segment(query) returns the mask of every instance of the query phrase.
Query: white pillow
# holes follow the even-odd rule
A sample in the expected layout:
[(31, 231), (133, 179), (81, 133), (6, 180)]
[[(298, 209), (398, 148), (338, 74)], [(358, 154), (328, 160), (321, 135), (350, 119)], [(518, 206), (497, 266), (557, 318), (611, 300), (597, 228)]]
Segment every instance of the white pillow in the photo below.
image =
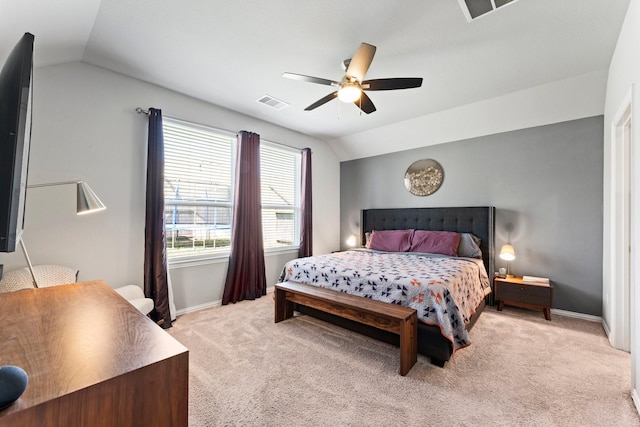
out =
[[(78, 270), (63, 266), (53, 265), (35, 265), (33, 269), (39, 287), (43, 288), (56, 285), (72, 283), (76, 282), (77, 278)], [(20, 269), (10, 271), (3, 274), (3, 278), (0, 281), (0, 292), (9, 292), (24, 289), (30, 289), (34, 288), (31, 274), (27, 266)]]
[(30, 289), (34, 288), (31, 275), (27, 268), (22, 268), (24, 269), (20, 269), (7, 272), (4, 273), (1, 281), (0, 279), (0, 292), (10, 292), (19, 290), (24, 289)]

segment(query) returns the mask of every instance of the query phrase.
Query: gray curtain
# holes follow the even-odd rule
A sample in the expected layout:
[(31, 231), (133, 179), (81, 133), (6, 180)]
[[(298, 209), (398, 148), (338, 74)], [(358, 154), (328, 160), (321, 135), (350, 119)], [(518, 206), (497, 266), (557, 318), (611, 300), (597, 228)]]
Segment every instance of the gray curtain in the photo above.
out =
[(222, 302), (223, 305), (244, 300), (254, 300), (266, 294), (266, 280), (262, 226), (260, 174), (260, 135), (242, 130), (238, 135), (232, 229), (232, 246)]
[(154, 301), (154, 308), (150, 315), (162, 328), (168, 328), (172, 326), (169, 304), (169, 296), (167, 276), (166, 243), (164, 220), (164, 146), (162, 122), (162, 113), (160, 109), (149, 108), (149, 115), (146, 200), (145, 241), (144, 272), (144, 291), (146, 296)]
[(301, 222), (300, 226), (301, 232), (300, 238), (299, 257), (306, 257), (311, 256), (313, 251), (312, 232), (312, 185), (311, 148), (306, 148), (302, 151), (301, 186)]

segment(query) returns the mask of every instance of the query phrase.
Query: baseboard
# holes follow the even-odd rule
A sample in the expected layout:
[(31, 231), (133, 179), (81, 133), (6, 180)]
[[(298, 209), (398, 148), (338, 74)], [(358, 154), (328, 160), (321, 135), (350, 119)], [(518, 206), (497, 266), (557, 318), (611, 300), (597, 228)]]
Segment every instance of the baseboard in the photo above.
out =
[(580, 319), (594, 322), (603, 323), (602, 317), (581, 313), (569, 311), (558, 309), (551, 309), (551, 313), (561, 316), (568, 317), (576, 318)]
[(640, 397), (639, 397), (636, 389), (634, 387), (631, 391), (632, 400), (633, 400), (636, 410), (640, 415)]
[[(178, 316), (189, 313), (205, 309), (221, 306), (222, 304), (222, 300), (218, 300), (211, 302), (197, 305), (188, 307), (183, 309), (176, 310), (176, 316)], [(274, 289), (274, 285), (270, 286), (267, 286), (266, 294), (273, 293)]]
[(611, 342), (611, 331), (606, 321), (603, 318), (602, 323), (602, 325), (606, 335), (610, 343), (610, 344), (614, 345)]
[(209, 308), (220, 306), (222, 305), (222, 300), (217, 300), (212, 302), (211, 302), (188, 307), (183, 309), (180, 309), (176, 311), (176, 315), (178, 316), (189, 313)]
[[(605, 324), (603, 320), (600, 316), (596, 316), (582, 313), (574, 312), (558, 309), (551, 309), (552, 313), (560, 316), (576, 318), (589, 321), (602, 323), (604, 327)], [(211, 302), (188, 307), (186, 308), (177, 310), (176, 313), (177, 316), (205, 309), (214, 307), (221, 306), (223, 300), (217, 300), (212, 302)], [(271, 294), (274, 290), (274, 286), (267, 286), (266, 292)]]

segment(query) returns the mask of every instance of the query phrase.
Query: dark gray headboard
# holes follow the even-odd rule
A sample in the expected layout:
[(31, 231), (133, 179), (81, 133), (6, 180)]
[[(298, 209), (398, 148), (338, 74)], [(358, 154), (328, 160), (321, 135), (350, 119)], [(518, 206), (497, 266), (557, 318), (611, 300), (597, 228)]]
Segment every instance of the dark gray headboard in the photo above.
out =
[(495, 207), (449, 207), (447, 208), (408, 208), (374, 209), (362, 210), (361, 229), (361, 243), (365, 244), (365, 233), (374, 230), (416, 229), (442, 231), (470, 232), (480, 238), (484, 264), (490, 278), (493, 277), (495, 249), (494, 245)]

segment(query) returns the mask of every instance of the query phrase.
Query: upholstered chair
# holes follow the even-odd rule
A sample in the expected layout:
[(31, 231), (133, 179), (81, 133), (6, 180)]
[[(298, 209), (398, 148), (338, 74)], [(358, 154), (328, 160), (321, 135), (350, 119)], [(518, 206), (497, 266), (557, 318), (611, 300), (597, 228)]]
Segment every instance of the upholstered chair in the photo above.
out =
[(152, 310), (154, 306), (153, 300), (149, 298), (145, 298), (145, 296), (142, 290), (139, 286), (133, 285), (128, 285), (123, 287), (117, 288), (115, 290), (142, 313), (148, 315)]

